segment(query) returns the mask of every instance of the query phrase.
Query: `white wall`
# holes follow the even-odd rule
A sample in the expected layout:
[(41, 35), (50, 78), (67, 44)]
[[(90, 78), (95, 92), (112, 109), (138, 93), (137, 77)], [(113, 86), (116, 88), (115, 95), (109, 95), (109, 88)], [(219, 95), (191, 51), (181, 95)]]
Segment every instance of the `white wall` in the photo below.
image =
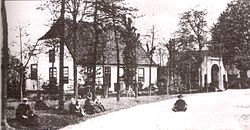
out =
[[(43, 88), (41, 87), (43, 83), (44, 82), (48, 82), (49, 80), (49, 69), (52, 65), (52, 63), (49, 63), (49, 59), (48, 54), (39, 54), (38, 59), (36, 58), (32, 58), (28, 66), (27, 67), (27, 77), (30, 77), (30, 64), (38, 63), (38, 78), (39, 78), (38, 82), (34, 80), (28, 79), (26, 81), (26, 90), (35, 90)], [(64, 66), (68, 66), (69, 68), (69, 82), (68, 84), (64, 84), (64, 90), (73, 90), (73, 62), (72, 57), (67, 53), (70, 53), (69, 52), (66, 46), (64, 49), (65, 50), (65, 54), (68, 54), (68, 55), (67, 59), (65, 56), (64, 61)], [(108, 91), (114, 91), (114, 83), (117, 83), (117, 66), (115, 65), (110, 65), (111, 69), (111, 87)], [(139, 66), (138, 68), (144, 68), (145, 81), (143, 85), (143, 89), (144, 88), (149, 86), (149, 66)], [(157, 67), (152, 65), (151, 70), (151, 82), (152, 84), (156, 84), (157, 80)], [(101, 65), (100, 65), (98, 66), (97, 67), (97, 73), (100, 72), (100, 74), (96, 76), (96, 81), (98, 82), (99, 81), (102, 85), (103, 83), (103, 69)], [(77, 67), (78, 75), (77, 73), (78, 84), (84, 84), (84, 75), (80, 73), (80, 70), (84, 70), (84, 68), (79, 66)], [(57, 55), (54, 65), (57, 69), (57, 83), (59, 83), (59, 56)], [(123, 74), (123, 70), (121, 68), (120, 70), (120, 76), (124, 75)], [(137, 70), (137, 81), (138, 79), (138, 69)]]
[[(45, 82), (49, 82), (49, 67), (52, 67), (52, 63), (49, 63), (49, 58), (48, 53), (38, 54), (38, 58), (32, 57), (26, 69), (27, 73), (26, 77), (30, 77), (30, 65), (33, 64), (38, 64), (38, 83), (36, 80), (32, 80), (28, 78), (26, 81), (26, 90), (35, 90), (43, 88), (41, 87), (44, 81)], [(64, 90), (74, 89), (73, 88), (73, 64), (72, 57), (68, 55), (68, 58), (64, 57), (64, 64), (65, 68), (67, 65), (69, 68), (69, 82), (68, 84), (64, 84)], [(59, 83), (59, 56), (57, 53), (55, 60), (54, 67), (58, 68), (57, 69), (57, 83)], [(64, 53), (68, 54), (69, 52), (66, 46), (64, 49)], [(47, 52), (49, 49), (48, 47)], [(34, 85), (35, 87), (35, 88), (33, 87)]]
[[(150, 85), (149, 80), (150, 79), (149, 74), (150, 76), (150, 70), (148, 66), (144, 66), (146, 67), (143, 67), (145, 72), (145, 81), (143, 85), (143, 88), (145, 88), (149, 86)], [(157, 82), (157, 67), (151, 67), (151, 84), (156, 84)], [(139, 66), (138, 68), (140, 68)]]
[[(117, 83), (117, 67), (113, 65), (111, 67), (111, 88), (108, 90), (113, 91), (114, 91), (114, 83)], [(144, 68), (145, 82), (143, 84), (143, 88), (148, 87), (149, 85), (149, 67), (147, 66), (138, 66), (138, 68), (142, 68)], [(155, 67), (151, 67), (151, 82), (152, 84), (156, 84), (157, 82), (157, 67), (153, 66)], [(123, 74), (123, 70), (121, 73), (120, 71), (120, 76), (124, 75)], [(137, 78), (136, 78), (138, 81), (138, 69), (137, 70)]]

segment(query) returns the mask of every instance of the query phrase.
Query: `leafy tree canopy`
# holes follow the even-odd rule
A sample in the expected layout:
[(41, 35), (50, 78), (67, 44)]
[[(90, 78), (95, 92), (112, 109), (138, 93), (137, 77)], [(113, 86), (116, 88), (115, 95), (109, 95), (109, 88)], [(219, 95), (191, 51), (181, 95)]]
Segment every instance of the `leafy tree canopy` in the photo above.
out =
[[(211, 50), (218, 55), (222, 55), (224, 59), (225, 63), (225, 64), (244, 64), (242, 61), (249, 59), (250, 40), (250, 20), (249, 22), (250, 16), (250, 1), (248, 0), (235, 0), (228, 4), (227, 8), (220, 16), (217, 23), (214, 26), (212, 30), (212, 43)], [(237, 67), (242, 66), (240, 65)]]

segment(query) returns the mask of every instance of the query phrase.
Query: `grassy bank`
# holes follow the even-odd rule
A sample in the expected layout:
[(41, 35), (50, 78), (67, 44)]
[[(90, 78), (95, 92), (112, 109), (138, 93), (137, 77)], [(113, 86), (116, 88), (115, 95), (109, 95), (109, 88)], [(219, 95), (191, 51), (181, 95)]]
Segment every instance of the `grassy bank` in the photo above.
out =
[[(7, 115), (8, 123), (13, 127), (17, 129), (58, 129), (64, 127), (68, 125), (76, 124), (91, 118), (105, 114), (123, 109), (129, 108), (137, 105), (140, 104), (150, 103), (165, 100), (173, 97), (171, 96), (162, 95), (158, 96), (141, 96), (137, 98), (131, 97), (121, 97), (119, 102), (116, 101), (116, 97), (112, 97), (104, 99), (102, 99), (102, 103), (105, 107), (108, 110), (104, 112), (92, 115), (87, 115), (83, 117), (79, 117), (72, 115), (69, 114), (68, 111), (69, 100), (65, 102), (65, 109), (62, 113), (56, 110), (40, 110), (35, 112), (40, 118), (40, 126), (36, 126), (35, 128), (29, 128), (22, 126), (21, 126), (16, 122), (15, 117), (15, 109), (16, 109), (19, 102), (8, 102), (8, 110)], [(53, 107), (57, 107), (58, 101), (52, 100), (46, 100), (46, 102), (49, 106)], [(30, 106), (34, 109), (35, 102), (34, 101), (30, 101)], [(84, 105), (84, 99), (80, 99), (79, 102)]]

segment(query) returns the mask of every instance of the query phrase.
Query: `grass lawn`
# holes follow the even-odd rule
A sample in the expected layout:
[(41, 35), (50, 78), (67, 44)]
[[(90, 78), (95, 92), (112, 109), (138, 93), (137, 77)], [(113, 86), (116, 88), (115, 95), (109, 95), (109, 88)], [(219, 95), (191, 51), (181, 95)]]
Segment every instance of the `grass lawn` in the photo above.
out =
[[(70, 102), (69, 100), (66, 101), (64, 106), (65, 110), (62, 112), (55, 110), (39, 110), (34, 112), (39, 116), (40, 120), (40, 125), (33, 128), (28, 128), (20, 125), (16, 122), (15, 117), (15, 109), (16, 109), (19, 102), (8, 102), (8, 109), (6, 114), (9, 125), (17, 129), (33, 129), (31, 130), (37, 129), (41, 130), (46, 129), (58, 129), (64, 127), (68, 125), (76, 124), (91, 118), (105, 114), (123, 109), (129, 108), (139, 104), (142, 104), (154, 102), (165, 100), (171, 98), (173, 98), (173, 96), (161, 95), (159, 96), (139, 96), (138, 98), (130, 97), (121, 97), (119, 102), (116, 101), (116, 97), (104, 98), (101, 99), (102, 103), (105, 107), (107, 110), (104, 112), (92, 115), (87, 115), (83, 117), (79, 117), (72, 115), (71, 116), (68, 112), (68, 106)], [(59, 101), (51, 100), (46, 100), (46, 103), (50, 106), (55, 108), (57, 106), (58, 102)], [(29, 103), (32, 109), (34, 110), (35, 101), (30, 101)], [(79, 100), (80, 104), (84, 104), (85, 99), (81, 99)]]

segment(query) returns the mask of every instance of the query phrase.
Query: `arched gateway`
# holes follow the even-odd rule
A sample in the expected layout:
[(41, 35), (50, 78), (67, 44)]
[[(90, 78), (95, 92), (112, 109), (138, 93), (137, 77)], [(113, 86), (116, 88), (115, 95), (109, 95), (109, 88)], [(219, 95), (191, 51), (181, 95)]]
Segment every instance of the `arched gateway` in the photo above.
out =
[(228, 81), (227, 74), (223, 63), (222, 58), (216, 57), (206, 56), (205, 54), (204, 59), (201, 65), (201, 74), (200, 85), (204, 91), (212, 91), (225, 90), (224, 83)]

